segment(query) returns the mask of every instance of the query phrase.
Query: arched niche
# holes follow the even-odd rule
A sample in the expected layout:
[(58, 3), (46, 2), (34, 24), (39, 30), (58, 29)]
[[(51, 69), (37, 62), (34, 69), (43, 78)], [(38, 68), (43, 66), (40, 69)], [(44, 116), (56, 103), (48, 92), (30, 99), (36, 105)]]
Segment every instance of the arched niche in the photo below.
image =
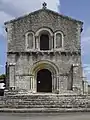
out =
[[(41, 28), (38, 30), (37, 31), (35, 35), (36, 39), (36, 48), (39, 50), (52, 50), (53, 48), (53, 33), (51, 29), (47, 28)], [(45, 46), (45, 47), (44, 48), (44, 46)]]

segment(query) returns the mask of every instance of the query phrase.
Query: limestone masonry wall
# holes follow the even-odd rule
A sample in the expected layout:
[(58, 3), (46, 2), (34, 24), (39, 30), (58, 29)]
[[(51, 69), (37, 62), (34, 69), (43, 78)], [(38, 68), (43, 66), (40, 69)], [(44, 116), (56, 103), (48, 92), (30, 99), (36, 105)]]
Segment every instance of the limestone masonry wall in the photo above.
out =
[(15, 21), (7, 24), (8, 34), (8, 52), (24, 52), (25, 50), (25, 33), (27, 33), (29, 31), (33, 31), (35, 34), (37, 30), (44, 27), (47, 27), (51, 29), (53, 33), (58, 30), (63, 32), (64, 36), (64, 46), (65, 50), (76, 51), (80, 50), (81, 49), (80, 44), (80, 35), (82, 24), (82, 23), (72, 20), (66, 18), (52, 12), (47, 10), (43, 10), (43, 9), (41, 10), (36, 12), (28, 15), (26, 17), (22, 17), (22, 18)]
[[(9, 87), (15, 87), (17, 88), (30, 90), (30, 75), (32, 75), (35, 77), (31, 78), (34, 82), (33, 91), (36, 90), (36, 75), (32, 73), (32, 69), (35, 64), (41, 61), (48, 61), (56, 66), (58, 72), (57, 72), (51, 75), (55, 77), (51, 80), (56, 82), (51, 85), (56, 89), (60, 91), (65, 90), (72, 89), (76, 91), (76, 89), (77, 89), (82, 92), (82, 80), (81, 53), (81, 46), (80, 42), (81, 34), (82, 22), (81, 22), (74, 20), (68, 18), (46, 9), (42, 9), (38, 11), (37, 11), (26, 16), (13, 21), (7, 23), (6, 25), (7, 29), (8, 43), (8, 49), (7, 62), (9, 66)], [(33, 31), (35, 35), (35, 33), (41, 28), (48, 28), (52, 31), (53, 35), (56, 31), (60, 31), (63, 33), (64, 37), (63, 42), (64, 40), (64, 45), (63, 50), (56, 51), (53, 47), (53, 51), (46, 52), (42, 52), (34, 49), (32, 52), (26, 50), (25, 38), (25, 34), (30, 31)], [(50, 68), (50, 64), (48, 62), (47, 69)], [(78, 65), (79, 66), (74, 66), (72, 65)], [(53, 41), (54, 39), (54, 35), (53, 37)], [(58, 85), (54, 85), (58, 83)], [(73, 66), (73, 69), (72, 70), (72, 66)], [(42, 68), (45, 69), (45, 67)], [(35, 38), (36, 40), (36, 35)]]

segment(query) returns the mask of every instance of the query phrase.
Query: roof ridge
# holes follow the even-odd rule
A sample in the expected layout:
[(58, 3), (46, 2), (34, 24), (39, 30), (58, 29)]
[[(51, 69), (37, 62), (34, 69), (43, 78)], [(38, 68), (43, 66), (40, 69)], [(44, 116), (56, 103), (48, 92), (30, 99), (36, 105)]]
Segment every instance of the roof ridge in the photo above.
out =
[(6, 26), (6, 24), (14, 22), (28, 16), (36, 13), (42, 11), (48, 11), (58, 15), (59, 16), (60, 16), (69, 20), (75, 21), (80, 23), (83, 24), (83, 22), (79, 20), (73, 18), (65, 15), (63, 15), (57, 12), (46, 8), (47, 9), (42, 9), (44, 8), (37, 10), (30, 13), (24, 15), (11, 20), (4, 23)]

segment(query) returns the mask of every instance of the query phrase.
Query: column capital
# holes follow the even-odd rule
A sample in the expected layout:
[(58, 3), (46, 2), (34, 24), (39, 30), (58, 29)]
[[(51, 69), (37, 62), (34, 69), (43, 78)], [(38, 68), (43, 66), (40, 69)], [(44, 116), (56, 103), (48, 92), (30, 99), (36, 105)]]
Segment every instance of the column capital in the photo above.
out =
[(7, 65), (11, 66), (15, 66), (17, 64), (15, 63), (10, 63)]

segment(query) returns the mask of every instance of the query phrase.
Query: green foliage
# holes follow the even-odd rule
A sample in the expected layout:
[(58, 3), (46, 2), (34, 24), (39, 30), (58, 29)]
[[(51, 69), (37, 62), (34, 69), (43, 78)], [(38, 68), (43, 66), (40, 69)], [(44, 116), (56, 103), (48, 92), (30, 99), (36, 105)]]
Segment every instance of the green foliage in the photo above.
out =
[(0, 74), (0, 79), (5, 79), (6, 77), (5, 73), (4, 75), (3, 73), (1, 76)]

